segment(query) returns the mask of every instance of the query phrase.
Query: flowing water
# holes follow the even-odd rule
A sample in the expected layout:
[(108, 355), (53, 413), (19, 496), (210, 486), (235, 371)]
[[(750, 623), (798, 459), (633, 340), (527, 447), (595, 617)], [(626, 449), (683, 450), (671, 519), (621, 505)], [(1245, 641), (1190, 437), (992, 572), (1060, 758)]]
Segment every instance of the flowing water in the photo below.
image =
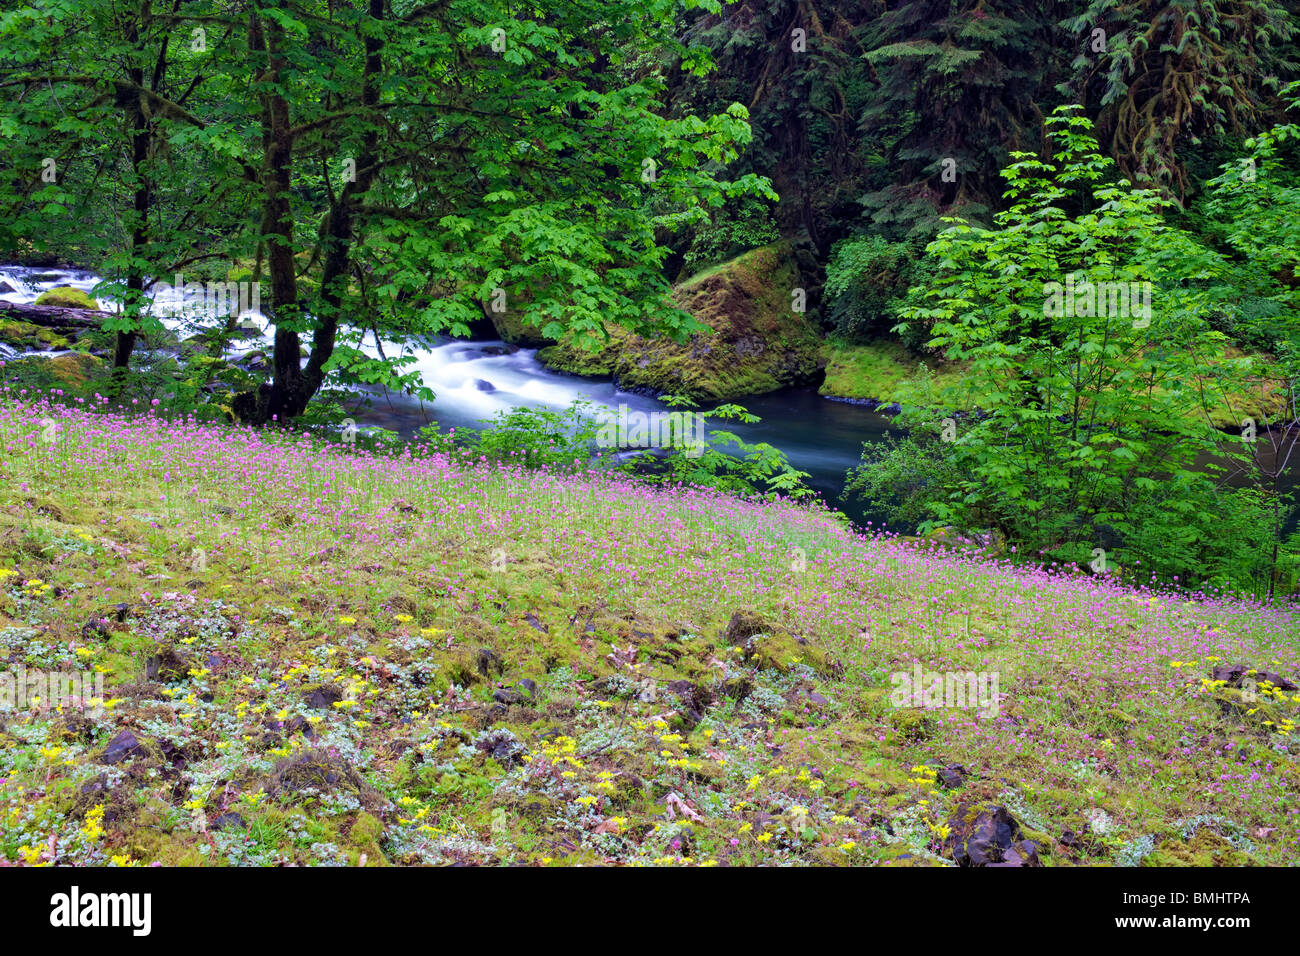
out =
[[(432, 403), (389, 392), (368, 394), (371, 405), (356, 415), (358, 426), (373, 425), (413, 438), (423, 425), (436, 421), (443, 429), (484, 428), (484, 420), (515, 407), (563, 409), (577, 399), (599, 407), (648, 412), (668, 409), (656, 399), (620, 390), (609, 380), (586, 379), (552, 372), (538, 362), (536, 350), (517, 348), (500, 341), (464, 341), (435, 336), (417, 343), (381, 343), (384, 356), (406, 355), (415, 360), (406, 370), (416, 372), (437, 397)], [(859, 463), (862, 442), (879, 439), (890, 427), (890, 417), (863, 406), (825, 398), (809, 388), (795, 388), (743, 400), (739, 402), (762, 419), (757, 425), (718, 423), (747, 442), (768, 442), (786, 453), (793, 466), (809, 474), (808, 484), (829, 503), (860, 523), (879, 518), (864, 511), (857, 503), (840, 501), (846, 471)], [(99, 278), (85, 271), (1, 266), (0, 284), (0, 301), (30, 303), (44, 290), (66, 285), (92, 294)], [(155, 300), (155, 309), (166, 327), (185, 334), (188, 316), (204, 311), (201, 298), (168, 287)], [(265, 317), (251, 313), (258, 330), (233, 356), (255, 349), (271, 350)], [(375, 357), (381, 350), (369, 336), (361, 347)], [(1300, 474), (1299, 460), (1288, 475), (1292, 488)]]

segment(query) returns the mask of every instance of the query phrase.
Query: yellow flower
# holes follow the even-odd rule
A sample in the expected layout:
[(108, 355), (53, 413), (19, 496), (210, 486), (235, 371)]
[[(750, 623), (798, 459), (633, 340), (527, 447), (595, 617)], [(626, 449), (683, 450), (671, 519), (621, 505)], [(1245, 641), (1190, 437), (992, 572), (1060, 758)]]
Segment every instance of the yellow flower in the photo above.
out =
[(99, 804), (87, 811), (81, 833), (91, 842), (97, 841), (103, 833), (102, 823), (105, 810), (103, 804)]
[(772, 839), (772, 833), (762, 833), (757, 838), (758, 842), (766, 844), (768, 842)]
[(357, 619), (349, 616), (338, 616), (336, 619), (339, 624), (345, 625), (354, 625), (357, 623)]
[(410, 623), (414, 618), (408, 614), (400, 613), (394, 615), (394, 620), (399, 623)]

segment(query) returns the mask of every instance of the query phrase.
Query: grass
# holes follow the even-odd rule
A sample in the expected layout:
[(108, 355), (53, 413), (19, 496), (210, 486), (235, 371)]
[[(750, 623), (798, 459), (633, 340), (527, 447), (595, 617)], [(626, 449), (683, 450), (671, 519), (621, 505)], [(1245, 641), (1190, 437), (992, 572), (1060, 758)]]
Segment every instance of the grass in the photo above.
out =
[[(0, 414), (0, 660), (8, 670), (102, 673), (105, 702), (43, 710), (39, 700), (5, 714), (0, 732), (0, 858), (21, 864), (354, 865), (475, 863), (681, 865), (949, 865), (980, 812), (1006, 807), (1044, 865), (1296, 863), (1300, 856), (1300, 760), (1293, 727), (1300, 696), (1260, 689), (1255, 701), (1211, 678), (1217, 663), (1297, 678), (1300, 617), (1291, 610), (1127, 588), (1068, 569), (1028, 570), (994, 559), (850, 533), (826, 513), (786, 503), (755, 504), (692, 489), (653, 490), (600, 475), (559, 476), (496, 465), (461, 466), (411, 447), (388, 453), (325, 446), (301, 435), (162, 421), (143, 409), (131, 417), (10, 400)], [(997, 675), (993, 707), (923, 708), (892, 698), (896, 676), (923, 670)]]

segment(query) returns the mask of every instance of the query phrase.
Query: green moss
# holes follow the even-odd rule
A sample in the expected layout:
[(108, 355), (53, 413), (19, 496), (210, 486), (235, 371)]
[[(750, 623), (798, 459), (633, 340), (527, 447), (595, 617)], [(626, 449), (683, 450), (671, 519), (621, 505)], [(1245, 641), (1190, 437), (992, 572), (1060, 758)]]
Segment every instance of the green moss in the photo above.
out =
[(53, 330), (27, 322), (4, 319), (0, 319), (0, 342), (16, 349), (31, 350), (57, 349), (61, 350), (71, 348), (70, 341)]
[(387, 865), (387, 860), (380, 847), (384, 832), (384, 825), (378, 818), (369, 813), (361, 812), (356, 817), (347, 833), (348, 845), (358, 851), (358, 860), (361, 853), (365, 855), (368, 866)]
[(746, 660), (760, 668), (784, 673), (797, 664), (807, 665), (819, 673), (824, 673), (828, 665), (827, 654), (807, 642), (801, 642), (788, 632), (779, 632), (757, 635), (749, 639), (745, 647)]
[(783, 243), (756, 249), (686, 280), (674, 289), (673, 299), (713, 332), (696, 334), (684, 342), (645, 338), (611, 326), (609, 343), (591, 352), (570, 341), (544, 349), (539, 356), (543, 363), (556, 370), (591, 376), (614, 375), (622, 388), (688, 395), (700, 401), (725, 401), (817, 380), (823, 363), (820, 332), (804, 314), (793, 311), (792, 293), (800, 284), (789, 247)]
[(901, 402), (905, 396), (905, 383), (916, 375), (923, 362), (930, 371), (933, 386), (943, 387), (963, 381), (968, 373), (964, 366), (947, 362), (937, 356), (920, 357), (910, 352), (900, 341), (880, 340), (868, 343), (854, 343), (832, 338), (825, 343), (826, 369), (825, 379), (819, 390), (822, 395), (858, 399), (873, 399), (885, 403)]
[(924, 740), (932, 736), (937, 728), (937, 721), (934, 714), (922, 709), (910, 708), (892, 710), (888, 718), (891, 742), (898, 740)]
[(100, 304), (84, 292), (70, 287), (58, 287), (42, 293), (35, 301), (35, 305), (60, 307), (65, 308), (99, 310)]
[(35, 356), (8, 362), (4, 368), (5, 380), (12, 386), (23, 387), (33, 390), (46, 390), (59, 388), (72, 395), (80, 395), (93, 390), (93, 384), (103, 378), (107, 372), (107, 365), (98, 357), (74, 352), (50, 357)]
[(1231, 842), (1208, 827), (1199, 827), (1190, 839), (1161, 843), (1156, 850), (1143, 859), (1142, 866), (1164, 867), (1253, 866), (1259, 864), (1251, 854), (1234, 846)]
[(919, 857), (905, 844), (888, 844), (873, 850), (873, 855), (880, 866), (940, 866), (944, 864), (926, 857)]
[(489, 311), (489, 317), (500, 338), (504, 341), (527, 348), (536, 348), (553, 345), (554, 340), (545, 336), (534, 326), (527, 322), (523, 312), (516, 308), (500, 312)]

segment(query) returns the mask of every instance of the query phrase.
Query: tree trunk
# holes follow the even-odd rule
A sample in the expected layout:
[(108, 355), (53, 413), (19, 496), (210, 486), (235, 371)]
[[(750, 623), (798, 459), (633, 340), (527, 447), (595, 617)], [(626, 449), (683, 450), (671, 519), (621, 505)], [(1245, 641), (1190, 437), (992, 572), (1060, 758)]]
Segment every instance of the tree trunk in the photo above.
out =
[[(144, 278), (137, 261), (147, 243), (149, 234), (148, 215), (152, 203), (151, 172), (148, 168), (151, 149), (150, 121), (141, 100), (136, 100), (132, 110), (132, 171), (136, 181), (133, 199), (135, 217), (131, 242), (132, 262), (129, 269), (124, 309), (132, 324), (131, 330), (117, 332), (113, 356), (114, 380), (119, 386), (123, 383), (136, 339), (140, 313), (144, 305)], [(151, 18), (151, 0), (142, 0), (139, 21), (129, 28), (128, 40), (142, 46), (141, 36), (146, 32)], [(135, 66), (128, 71), (129, 79), (139, 88), (144, 88), (145, 78), (143, 67)], [(165, 64), (162, 52), (154, 76), (155, 86), (161, 77)]]
[[(311, 395), (302, 379), (298, 327), (301, 317), (297, 293), (292, 214), (290, 203), (293, 141), (288, 102), (282, 94), (273, 89), (263, 96), (262, 129), (266, 146), (264, 174), (265, 194), (265, 233), (268, 243), (268, 273), (270, 278), (272, 319), (275, 324), (272, 384), (261, 386), (256, 392), (238, 395), (232, 408), (240, 418), (255, 424), (294, 417), (302, 412)], [(268, 54), (267, 72), (261, 79), (271, 85), (280, 83), (286, 63), (282, 52), (283, 28), (273, 19), (266, 21), (264, 37), (261, 20), (253, 13), (253, 45), (263, 45)]]
[(0, 302), (0, 317), (9, 320), (20, 321), (47, 328), (82, 330), (99, 328), (103, 321), (111, 317), (111, 313), (89, 309), (82, 309), (57, 306)]
[[(236, 396), (231, 408), (240, 419), (255, 424), (288, 420), (302, 414), (324, 380), (324, 368), (334, 351), (350, 260), (355, 203), (369, 190), (373, 174), (378, 139), (373, 127), (366, 133), (357, 163), (357, 179), (345, 185), (331, 209), (326, 234), (320, 300), (314, 320), (311, 354), (304, 369), (301, 360), (301, 339), (298, 330), (302, 310), (297, 296), (293, 243), (293, 223), (289, 200), (292, 168), (293, 137), (288, 101), (275, 91), (263, 97), (263, 134), (267, 145), (265, 234), (269, 236), (268, 268), (272, 290), (272, 314), (276, 327), (273, 350), (273, 380), (256, 391)], [(373, 108), (378, 102), (378, 79), (382, 66), (382, 39), (367, 36), (361, 96), (362, 105)], [(276, 83), (286, 63), (279, 51), (283, 37), (281, 27), (273, 21), (266, 28), (269, 80)], [(369, 15), (377, 20), (384, 16), (384, 0), (369, 0)], [(255, 20), (255, 42), (260, 29)]]

